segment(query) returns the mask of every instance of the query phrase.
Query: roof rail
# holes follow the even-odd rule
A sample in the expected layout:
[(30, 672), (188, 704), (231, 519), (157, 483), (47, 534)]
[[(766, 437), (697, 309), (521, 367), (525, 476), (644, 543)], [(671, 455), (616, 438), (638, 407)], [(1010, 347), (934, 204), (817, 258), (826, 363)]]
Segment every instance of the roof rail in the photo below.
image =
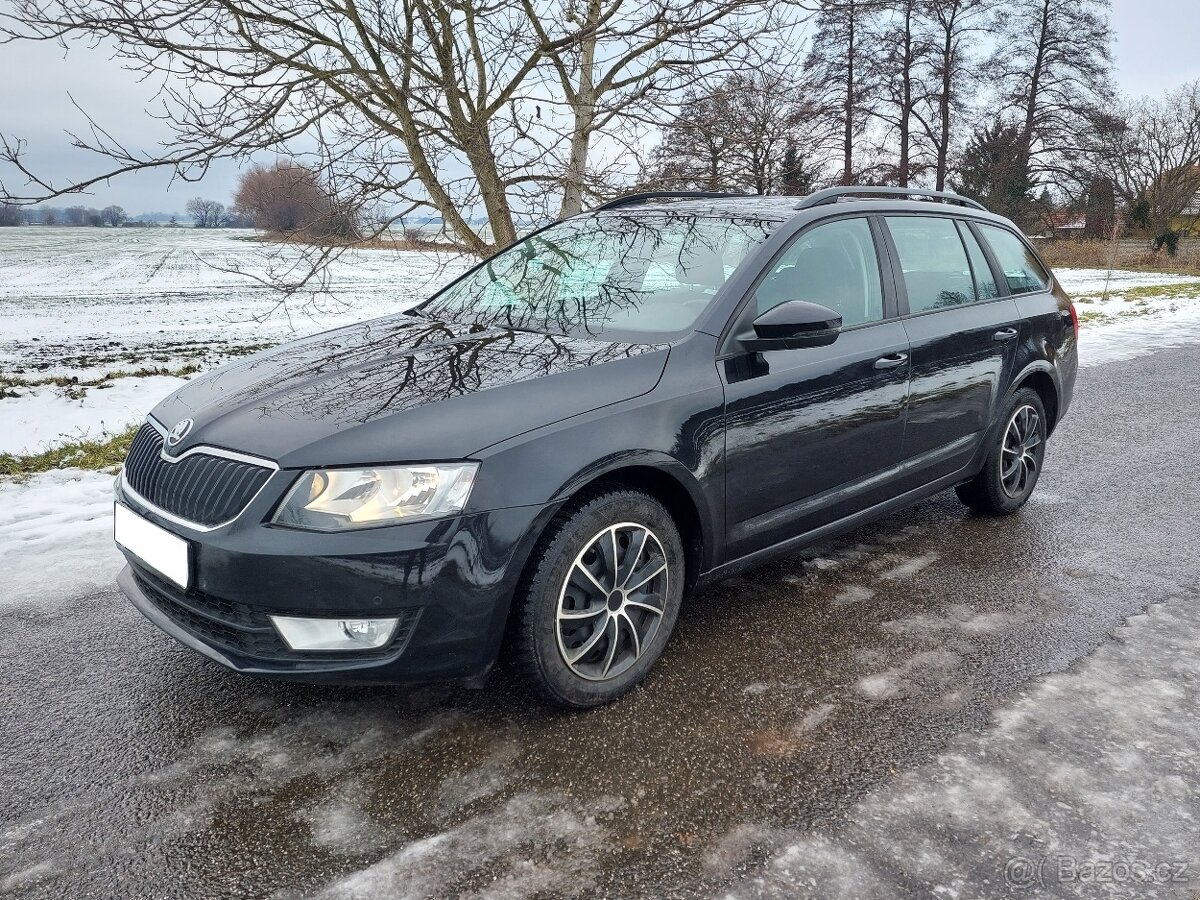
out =
[(751, 194), (747, 194), (707, 191), (650, 191), (630, 194), (605, 203), (588, 211), (593, 212), (612, 209), (656, 199), (674, 198), (687, 199), (720, 198), (738, 198), (756, 196)]
[(799, 210), (834, 203), (843, 197), (880, 195), (887, 196), (923, 198), (930, 200), (938, 200), (949, 203), (955, 203), (987, 212), (985, 207), (976, 201), (951, 192), (905, 187), (874, 187), (840, 186), (818, 191), (804, 198), (795, 208)]

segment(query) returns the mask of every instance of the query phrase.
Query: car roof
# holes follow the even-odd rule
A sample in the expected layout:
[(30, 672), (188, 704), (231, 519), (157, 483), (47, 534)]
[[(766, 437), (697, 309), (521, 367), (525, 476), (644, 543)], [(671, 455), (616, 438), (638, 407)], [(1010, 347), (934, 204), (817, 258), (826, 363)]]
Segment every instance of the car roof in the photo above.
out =
[(594, 210), (598, 214), (627, 214), (712, 216), (746, 218), (767, 218), (782, 221), (794, 216), (800, 198), (775, 196), (745, 196), (730, 195), (726, 197), (680, 198), (665, 197)]
[(1000, 223), (1008, 223), (1007, 219), (990, 212), (971, 200), (947, 193), (914, 189), (909, 194), (906, 189), (864, 187), (827, 189), (807, 196), (747, 195), (694, 192), (654, 192), (621, 198), (591, 211), (595, 215), (679, 215), (760, 219), (782, 222), (807, 214), (825, 214), (848, 211), (847, 207), (870, 213), (897, 211), (963, 215)]

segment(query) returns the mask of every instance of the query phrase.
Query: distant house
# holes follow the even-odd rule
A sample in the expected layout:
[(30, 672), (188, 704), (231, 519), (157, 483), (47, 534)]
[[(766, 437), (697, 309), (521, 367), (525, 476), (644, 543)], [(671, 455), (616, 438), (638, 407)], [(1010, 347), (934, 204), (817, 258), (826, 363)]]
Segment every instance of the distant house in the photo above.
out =
[(1183, 211), (1180, 216), (1174, 219), (1171, 226), (1173, 230), (1200, 236), (1200, 189), (1198, 189), (1190, 204)]
[(1043, 217), (1044, 236), (1065, 240), (1081, 240), (1085, 235), (1087, 227), (1087, 217), (1085, 213), (1063, 210), (1049, 213)]

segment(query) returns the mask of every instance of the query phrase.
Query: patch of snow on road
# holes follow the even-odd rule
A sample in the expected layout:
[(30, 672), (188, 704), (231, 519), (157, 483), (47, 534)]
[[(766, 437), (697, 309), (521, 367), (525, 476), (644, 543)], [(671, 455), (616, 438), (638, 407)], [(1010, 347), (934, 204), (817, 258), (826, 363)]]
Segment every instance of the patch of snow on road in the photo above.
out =
[(89, 387), (81, 399), (72, 399), (65, 390), (48, 385), (24, 390), (20, 396), (0, 399), (0, 453), (19, 455), (33, 454), (67, 442), (101, 438), (118, 434), (131, 424), (141, 421), (153, 406), (186, 382), (183, 378), (168, 376), (115, 378), (104, 387)]
[(24, 483), (0, 481), (0, 603), (0, 608), (22, 604), (61, 602), (111, 585), (124, 560), (112, 541), (113, 475), (76, 469), (64, 469), (36, 475)]
[(895, 670), (864, 677), (857, 682), (856, 687), (861, 694), (869, 699), (875, 700), (890, 699), (899, 696), (902, 690), (898, 674)]
[(905, 773), (855, 805), (842, 824), (817, 834), (772, 835), (774, 850), (769, 863), (728, 893), (728, 898), (908, 897), (912, 896), (1191, 897), (1200, 878), (1200, 852), (1195, 841), (1200, 759), (1194, 748), (1200, 713), (1194, 698), (1200, 690), (1200, 657), (1193, 651), (1200, 631), (1200, 602), (1176, 598), (1128, 621), (1108, 643), (1068, 671), (1036, 681), (996, 714), (992, 726), (981, 733), (961, 734), (934, 761)]
[(874, 597), (874, 591), (868, 587), (857, 584), (849, 584), (840, 591), (834, 598), (834, 602), (841, 605), (867, 601)]
[(886, 580), (903, 580), (913, 577), (929, 565), (936, 561), (940, 557), (935, 553), (931, 553), (901, 561), (880, 574), (880, 578)]
[[(534, 794), (518, 795), (493, 812), (476, 817), (445, 832), (411, 842), (369, 868), (336, 881), (315, 895), (322, 900), (373, 900), (380, 897), (401, 900), (448, 895), (463, 897), (516, 898), (535, 896), (571, 897), (585, 892), (589, 886), (583, 874), (591, 869), (591, 860), (604, 843), (605, 830), (593, 817), (579, 815), (556, 798)], [(486, 888), (471, 890), (471, 875), (479, 874)]]
[(360, 781), (352, 780), (338, 785), (338, 794), (328, 798), (321, 803), (302, 810), (294, 817), (309, 826), (309, 842), (318, 848), (351, 854), (362, 854), (383, 844), (391, 837), (389, 828), (369, 815), (363, 804), (358, 798), (368, 796), (366, 788)]

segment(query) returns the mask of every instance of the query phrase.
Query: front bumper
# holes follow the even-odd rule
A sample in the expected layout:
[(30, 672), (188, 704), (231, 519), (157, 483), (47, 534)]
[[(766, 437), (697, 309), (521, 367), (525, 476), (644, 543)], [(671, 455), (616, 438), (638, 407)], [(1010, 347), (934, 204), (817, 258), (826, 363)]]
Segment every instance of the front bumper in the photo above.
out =
[[(520, 573), (547, 507), (520, 507), (350, 533), (321, 534), (271, 526), (249, 508), (238, 520), (216, 530), (198, 531), (163, 517), (117, 486), (117, 501), (190, 542), (193, 580), (186, 591), (162, 579), (130, 554), (117, 582), (135, 606), (159, 628), (200, 653), (241, 673), (297, 680), (348, 683), (384, 683), (480, 679), (494, 664)], [(337, 618), (396, 616), (401, 620), (390, 643), (380, 650), (345, 652), (300, 652), (288, 650), (270, 623), (268, 614)]]

